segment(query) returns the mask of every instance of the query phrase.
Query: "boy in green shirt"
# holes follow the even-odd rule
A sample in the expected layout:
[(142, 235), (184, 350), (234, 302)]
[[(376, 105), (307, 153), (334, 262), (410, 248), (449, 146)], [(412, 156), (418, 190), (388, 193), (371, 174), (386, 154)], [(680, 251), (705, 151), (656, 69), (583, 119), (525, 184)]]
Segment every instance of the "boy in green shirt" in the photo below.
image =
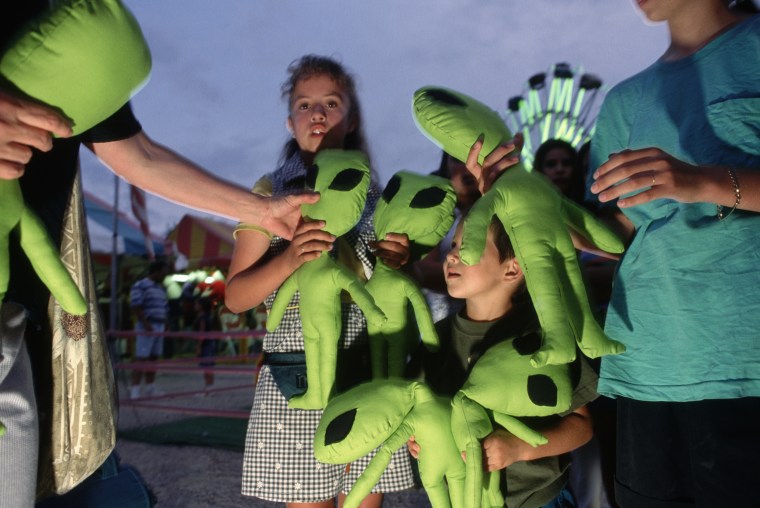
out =
[[(431, 353), (421, 347), (425, 382), (440, 395), (453, 397), (465, 382), (470, 370), (481, 355), (494, 344), (541, 332), (538, 320), (525, 287), (525, 280), (503, 225), (494, 217), (489, 228), (485, 250), (478, 264), (469, 266), (463, 264), (458, 255), (462, 234), (460, 221), (444, 265), (444, 274), (449, 295), (466, 301), (461, 312), (449, 316), (436, 324), (441, 343), (439, 351)], [(597, 397), (596, 388), (597, 376), (579, 353), (573, 365), (574, 378), (579, 380), (574, 390), (570, 409), (564, 413), (547, 417), (520, 418), (548, 438), (548, 443), (535, 448), (499, 427), (482, 441), (484, 468), (488, 471), (502, 470), (502, 491), (506, 494), (505, 507), (562, 507), (575, 506), (572, 495), (566, 488), (569, 470), (569, 452), (590, 440), (592, 436), (592, 422), (586, 405)], [(411, 438), (408, 449), (416, 458), (420, 446)]]

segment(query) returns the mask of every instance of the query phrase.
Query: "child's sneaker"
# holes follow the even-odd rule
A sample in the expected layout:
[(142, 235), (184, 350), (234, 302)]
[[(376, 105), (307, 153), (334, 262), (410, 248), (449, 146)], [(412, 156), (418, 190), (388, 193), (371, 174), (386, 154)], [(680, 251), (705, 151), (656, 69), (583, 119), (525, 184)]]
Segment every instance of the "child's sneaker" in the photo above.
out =
[(136, 399), (140, 398), (140, 385), (134, 385), (129, 387), (129, 398), (132, 399)]

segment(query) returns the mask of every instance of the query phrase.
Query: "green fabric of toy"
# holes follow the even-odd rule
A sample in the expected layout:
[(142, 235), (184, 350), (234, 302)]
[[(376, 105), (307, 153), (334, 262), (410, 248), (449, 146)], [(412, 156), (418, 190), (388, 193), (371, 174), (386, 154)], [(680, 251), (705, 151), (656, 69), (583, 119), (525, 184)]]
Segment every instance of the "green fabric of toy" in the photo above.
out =
[[(460, 255), (463, 262), (470, 265), (477, 264), (485, 246), (488, 225), (495, 214), (502, 223), (510, 238), (527, 283), (544, 335), (543, 347), (531, 358), (535, 366), (566, 363), (575, 359), (576, 345), (591, 358), (624, 352), (624, 346), (606, 336), (592, 314), (572, 240), (567, 228), (572, 229), (606, 252), (623, 253), (624, 246), (617, 236), (589, 212), (560, 195), (544, 178), (528, 172), (519, 164), (504, 172), (489, 191), (476, 202), (465, 220)], [(479, 162), (501, 143), (513, 137), (497, 113), (471, 97), (445, 88), (425, 87), (414, 93), (413, 110), (418, 128), (453, 157), (465, 161), (471, 147), (480, 135), (484, 136)]]
[[(420, 337), (428, 349), (435, 350), (438, 346), (438, 336), (424, 295), (414, 280), (402, 271), (390, 268), (380, 259), (366, 287), (387, 318), (387, 322), (380, 327), (375, 324), (368, 327), (371, 352), (373, 378), (403, 377), (408, 355), (416, 348)], [(400, 170), (390, 180), (378, 202), (373, 218), (376, 237), (381, 239), (391, 232), (407, 234), (414, 251), (427, 254), (445, 236), (453, 223), (456, 195), (448, 180), (440, 177), (422, 175)], [(417, 326), (409, 322), (409, 304), (414, 312)]]
[(60, 259), (60, 252), (51, 241), (43, 224), (33, 212), (25, 206), (20, 186), (18, 180), (0, 180), (0, 201), (2, 208), (0, 215), (0, 306), (8, 288), (10, 273), (9, 247), (12, 234), (17, 234), (21, 246), (37, 274), (66, 312), (75, 315), (84, 315), (87, 311), (87, 305), (80, 291)]
[[(324, 252), (319, 258), (305, 263), (288, 278), (279, 289), (267, 321), (267, 330), (275, 331), (296, 291), (300, 292), (299, 310), (302, 323), (308, 387), (306, 393), (289, 398), (288, 407), (303, 409), (323, 409), (334, 389), (338, 347), (342, 328), (341, 291), (345, 289), (364, 313), (369, 324), (381, 326), (386, 318), (356, 275)], [(345, 235), (359, 220), (365, 205), (370, 178), (369, 162), (362, 152), (350, 150), (322, 150), (316, 155), (314, 165), (308, 170), (306, 186), (319, 192), (322, 198), (316, 203), (301, 206), (304, 220), (322, 220), (326, 222), (325, 230), (336, 236)]]
[(50, 10), (21, 29), (16, 39), (4, 50), (0, 63), (0, 72), (4, 88), (14, 88), (31, 98), (57, 109), (73, 122), (74, 135), (83, 132), (116, 112), (147, 79), (151, 66), (150, 53), (139, 26), (132, 15), (119, 0), (70, 0), (57, 3), (54, 9)]
[(420, 446), (419, 461), (420, 478), (433, 508), (459, 508), (463, 506), (465, 465), (456, 448), (449, 426), (451, 411), (450, 399), (436, 396), (424, 383), (398, 379), (381, 379), (362, 384), (331, 399), (324, 411), (315, 435), (314, 448), (315, 457), (322, 462), (336, 464), (352, 462), (380, 447), (345, 499), (344, 508), (357, 507), (376, 484), (390, 462), (392, 453), (405, 445), (413, 434)]
[(536, 333), (493, 345), (477, 360), (464, 385), (452, 400), (452, 432), (459, 451), (466, 454), (466, 483), (465, 490), (467, 497), (463, 506), (475, 508), (482, 506), (502, 506), (504, 498), (499, 491), (499, 472), (484, 473), (482, 465), (482, 440), (493, 431), (493, 423), (497, 423), (512, 434), (535, 447), (548, 442), (546, 438), (515, 417), (540, 417), (561, 413), (570, 409), (574, 386), (578, 381), (572, 374), (579, 371), (578, 363), (535, 367), (531, 363), (531, 357), (541, 345), (541, 339)]

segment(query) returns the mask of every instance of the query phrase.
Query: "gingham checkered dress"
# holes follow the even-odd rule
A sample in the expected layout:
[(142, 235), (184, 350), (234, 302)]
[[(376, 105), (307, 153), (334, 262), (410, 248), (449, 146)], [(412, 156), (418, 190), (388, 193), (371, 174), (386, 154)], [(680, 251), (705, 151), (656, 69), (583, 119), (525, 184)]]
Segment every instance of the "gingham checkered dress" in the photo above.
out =
[[(370, 457), (365, 457), (351, 464), (348, 473), (345, 466), (322, 464), (315, 459), (313, 453), (313, 437), (323, 411), (289, 409), (267, 366), (263, 366), (257, 383), (247, 432), (243, 467), (242, 494), (276, 502), (297, 503), (319, 502), (348, 491), (369, 462)], [(263, 350), (271, 353), (303, 351), (304, 345), (298, 308), (299, 296), (296, 292), (278, 328), (264, 337)], [(371, 216), (380, 193), (373, 184), (370, 191), (364, 214), (359, 224), (345, 236), (369, 276), (372, 270), (373, 258), (368, 249), (367, 242), (374, 239)], [(405, 447), (395, 454), (388, 468), (372, 492), (392, 492), (412, 487), (413, 481), (410, 459)], [(306, 169), (299, 156), (295, 154), (277, 171), (263, 177), (271, 182), (273, 196), (302, 188)], [(339, 347), (348, 348), (367, 344), (366, 321), (358, 307), (352, 303), (343, 303), (343, 332)], [(275, 255), (280, 253), (289, 245), (286, 240), (274, 237), (269, 253)], [(270, 308), (276, 292), (266, 298), (265, 305)]]

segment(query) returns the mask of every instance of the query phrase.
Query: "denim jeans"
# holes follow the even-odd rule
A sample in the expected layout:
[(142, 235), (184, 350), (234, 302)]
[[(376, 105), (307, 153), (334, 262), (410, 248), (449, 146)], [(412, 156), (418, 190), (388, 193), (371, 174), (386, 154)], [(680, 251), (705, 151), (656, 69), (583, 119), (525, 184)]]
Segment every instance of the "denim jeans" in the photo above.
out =
[(542, 508), (576, 508), (576, 503), (574, 497), (567, 486), (565, 486), (555, 499), (548, 503)]

